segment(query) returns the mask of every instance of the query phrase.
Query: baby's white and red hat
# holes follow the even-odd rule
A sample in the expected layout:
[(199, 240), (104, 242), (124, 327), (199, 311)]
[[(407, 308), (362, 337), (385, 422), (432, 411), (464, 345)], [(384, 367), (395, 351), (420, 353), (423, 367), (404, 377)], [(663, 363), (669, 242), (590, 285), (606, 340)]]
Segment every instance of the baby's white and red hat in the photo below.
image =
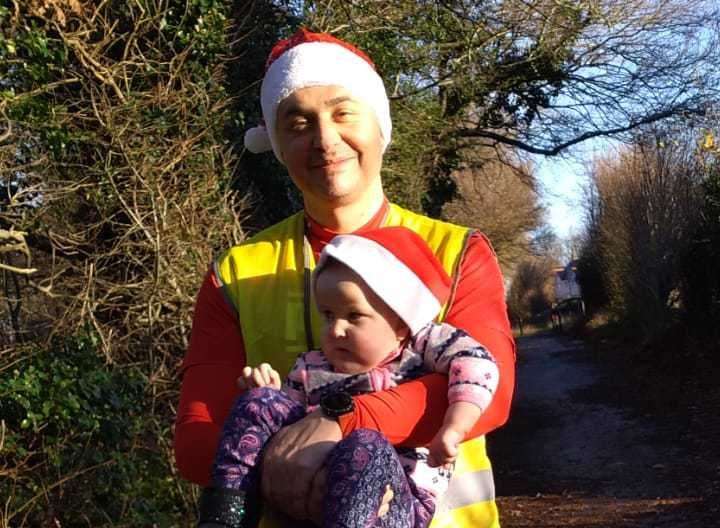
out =
[(404, 227), (385, 227), (354, 234), (337, 235), (327, 244), (321, 253), (314, 274), (315, 278), (331, 258), (335, 259), (354, 271), (407, 325), (413, 335), (436, 318), (450, 296), (452, 281), (425, 241), (414, 232)]
[(352, 96), (365, 103), (374, 111), (383, 139), (383, 151), (390, 142), (392, 127), (389, 104), (384, 85), (371, 59), (363, 52), (350, 44), (325, 33), (315, 33), (302, 28), (291, 37), (277, 43), (273, 48), (267, 61), (261, 89), (261, 101), (264, 123), (247, 131), (244, 140), (245, 145), (251, 152), (258, 153), (273, 150), (279, 160), (283, 162), (277, 147), (275, 129), (278, 104), (298, 89), (315, 86), (341, 86), (350, 92)]

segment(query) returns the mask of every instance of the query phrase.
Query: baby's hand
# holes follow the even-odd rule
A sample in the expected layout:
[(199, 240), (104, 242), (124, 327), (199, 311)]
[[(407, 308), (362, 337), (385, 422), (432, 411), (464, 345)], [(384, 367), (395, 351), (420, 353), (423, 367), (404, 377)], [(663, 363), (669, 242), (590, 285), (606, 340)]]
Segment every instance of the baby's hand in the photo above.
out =
[(241, 377), (237, 379), (237, 384), (240, 389), (245, 390), (260, 387), (269, 387), (280, 390), (281, 386), (280, 374), (272, 368), (268, 363), (262, 363), (260, 366), (255, 368), (247, 366), (243, 369)]
[(428, 465), (432, 467), (445, 466), (451, 465), (457, 458), (459, 448), (459, 444), (463, 441), (465, 434), (457, 429), (444, 425), (438, 432), (432, 440), (429, 447)]
[(482, 413), (481, 408), (473, 403), (464, 401), (459, 401), (449, 404), (442, 426), (429, 445), (429, 452), (428, 463), (431, 467), (448, 466), (454, 462), (457, 457), (460, 444)]

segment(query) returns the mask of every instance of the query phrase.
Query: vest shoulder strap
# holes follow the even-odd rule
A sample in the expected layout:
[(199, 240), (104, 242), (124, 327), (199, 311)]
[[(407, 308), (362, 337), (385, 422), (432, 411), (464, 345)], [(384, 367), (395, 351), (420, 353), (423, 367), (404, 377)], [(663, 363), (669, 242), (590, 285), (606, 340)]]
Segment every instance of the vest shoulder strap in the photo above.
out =
[(307, 349), (304, 325), (297, 322), (298, 315), (302, 317), (304, 302), (304, 272), (303, 247), (304, 217), (302, 211), (264, 230), (243, 243), (228, 250), (220, 256), (215, 265), (216, 274), (222, 285), (224, 295), (235, 309), (242, 326), (242, 334), (248, 364), (256, 364), (259, 359), (272, 363), (281, 374), (285, 375), (293, 363), (295, 356)]

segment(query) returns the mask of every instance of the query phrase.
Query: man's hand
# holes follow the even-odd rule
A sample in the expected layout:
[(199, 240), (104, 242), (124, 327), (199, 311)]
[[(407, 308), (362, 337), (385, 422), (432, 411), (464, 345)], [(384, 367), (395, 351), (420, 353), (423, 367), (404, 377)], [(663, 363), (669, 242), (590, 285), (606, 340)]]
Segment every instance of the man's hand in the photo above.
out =
[(242, 375), (237, 381), (237, 387), (243, 390), (248, 390), (253, 388), (264, 387), (268, 386), (278, 390), (282, 387), (279, 373), (275, 370), (267, 363), (262, 363), (260, 366), (255, 368), (247, 366), (243, 368)]
[[(317, 410), (294, 424), (284, 428), (274, 435), (264, 451), (261, 482), (263, 495), (272, 506), (298, 520), (317, 518), (322, 510), (321, 501), (325, 493), (324, 474), (318, 475), (329, 453), (336, 443), (342, 439), (342, 433), (337, 422), (324, 416)], [(313, 485), (317, 486), (317, 490), (313, 491)]]

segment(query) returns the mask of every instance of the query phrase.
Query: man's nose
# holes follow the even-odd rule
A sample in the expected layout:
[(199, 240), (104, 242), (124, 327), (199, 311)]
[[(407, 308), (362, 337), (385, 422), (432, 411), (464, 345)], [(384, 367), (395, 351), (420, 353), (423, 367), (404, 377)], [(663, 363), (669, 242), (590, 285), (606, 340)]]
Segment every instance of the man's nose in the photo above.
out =
[(317, 122), (313, 139), (313, 147), (323, 150), (332, 150), (339, 141), (340, 137), (336, 124), (331, 119), (321, 118)]

